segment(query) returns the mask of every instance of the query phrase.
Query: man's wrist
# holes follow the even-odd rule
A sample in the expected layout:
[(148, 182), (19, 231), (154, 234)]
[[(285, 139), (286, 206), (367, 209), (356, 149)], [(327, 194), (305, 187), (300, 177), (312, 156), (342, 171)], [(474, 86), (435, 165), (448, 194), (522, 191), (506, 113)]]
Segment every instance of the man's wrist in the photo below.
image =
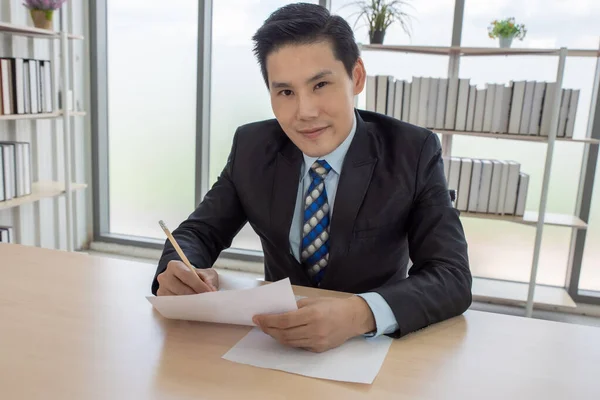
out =
[(353, 334), (356, 336), (376, 331), (376, 325), (375, 318), (371, 309), (366, 301), (359, 296), (352, 296), (346, 300), (349, 302), (352, 315), (351, 319), (352, 323)]

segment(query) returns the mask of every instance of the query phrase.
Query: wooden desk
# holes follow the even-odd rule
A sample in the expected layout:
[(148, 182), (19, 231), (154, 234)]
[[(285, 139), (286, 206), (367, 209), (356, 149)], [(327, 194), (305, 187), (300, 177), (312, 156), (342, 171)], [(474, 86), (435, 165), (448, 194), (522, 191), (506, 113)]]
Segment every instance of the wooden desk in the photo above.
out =
[[(257, 368), (223, 360), (221, 356), (248, 332), (249, 328), (167, 320), (155, 312), (145, 297), (149, 292), (155, 266), (105, 258), (13, 245), (0, 245), (0, 397), (8, 399), (247, 399), (505, 399), (600, 399), (600, 329), (473, 311), (395, 341), (373, 385), (351, 384), (310, 378), (278, 371)], [(300, 295), (332, 295), (328, 292), (295, 288)]]

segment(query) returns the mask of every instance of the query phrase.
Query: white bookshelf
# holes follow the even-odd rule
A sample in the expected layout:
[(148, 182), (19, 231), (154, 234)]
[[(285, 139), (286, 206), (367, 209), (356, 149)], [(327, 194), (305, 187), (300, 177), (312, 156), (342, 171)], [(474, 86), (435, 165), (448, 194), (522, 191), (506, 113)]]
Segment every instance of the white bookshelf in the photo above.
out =
[[(539, 265), (543, 227), (547, 225), (564, 227), (574, 230), (587, 229), (587, 224), (576, 216), (551, 213), (546, 211), (554, 145), (556, 141), (560, 141), (583, 144), (588, 152), (588, 146), (598, 146), (600, 141), (591, 137), (591, 124), (584, 138), (564, 137), (557, 135), (565, 66), (567, 57), (587, 57), (596, 58), (596, 69), (594, 90), (598, 90), (600, 83), (600, 49), (570, 49), (564, 48), (552, 49), (507, 48), (464, 47), (443, 46), (367, 45), (360, 45), (361, 51), (410, 53), (449, 57), (448, 79), (459, 79), (460, 57), (487, 56), (542, 56), (557, 61), (556, 88), (554, 95), (549, 98), (551, 121), (550, 119), (548, 136), (538, 135), (483, 132), (467, 130), (429, 129), (442, 135), (443, 157), (448, 160), (452, 155), (452, 137), (458, 135), (470, 136), (502, 140), (513, 140), (517, 143), (525, 141), (546, 144), (546, 152), (539, 210), (526, 210), (523, 216), (506, 215), (487, 213), (478, 213), (461, 211), (461, 218), (479, 218), (528, 225), (536, 229), (530, 278), (528, 283), (516, 285), (500, 281), (496, 285), (484, 280), (473, 287), (473, 291), (476, 296), (484, 298), (484, 292), (489, 292), (492, 284), (494, 291), (493, 298), (502, 298), (522, 302), (525, 306), (525, 315), (531, 317), (534, 304), (553, 304), (571, 307), (575, 304), (564, 289), (554, 292), (537, 284), (536, 280)], [(595, 109), (597, 98), (593, 94), (590, 109)]]
[[(59, 40), (59, 52), (52, 51), (52, 69), (58, 69), (63, 93), (61, 104), (56, 103), (58, 86), (58, 82), (53, 82), (54, 112), (48, 113), (0, 115), (0, 121), (36, 120), (43, 119), (62, 119), (63, 147), (54, 157), (60, 154), (64, 157), (64, 182), (44, 181), (31, 183), (31, 194), (14, 198), (6, 201), (0, 201), (0, 210), (5, 210), (37, 202), (43, 199), (54, 198), (61, 196), (65, 196), (66, 222), (60, 226), (66, 232), (67, 246), (67, 251), (73, 251), (74, 244), (73, 235), (73, 217), (74, 213), (72, 197), (73, 192), (77, 190), (83, 190), (87, 189), (87, 184), (71, 182), (71, 168), (73, 155), (71, 149), (71, 118), (76, 117), (82, 117), (88, 114), (84, 111), (67, 109), (65, 93), (69, 91), (71, 87), (68, 70), (73, 70), (74, 61), (70, 55), (70, 41), (77, 40), (84, 40), (84, 36), (72, 34), (63, 30), (55, 31), (26, 26), (22, 26), (4, 22), (0, 22), (0, 35), (5, 35), (31, 38), (33, 40)], [(64, 22), (67, 18), (66, 7), (60, 8), (60, 20)], [(10, 57), (10, 54), (2, 54), (1, 57)], [(32, 157), (32, 164), (36, 162)]]

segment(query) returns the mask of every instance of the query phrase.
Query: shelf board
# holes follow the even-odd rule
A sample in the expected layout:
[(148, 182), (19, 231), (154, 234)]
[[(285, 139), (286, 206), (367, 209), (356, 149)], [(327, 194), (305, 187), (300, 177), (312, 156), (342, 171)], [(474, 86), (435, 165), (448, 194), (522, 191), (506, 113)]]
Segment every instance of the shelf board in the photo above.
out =
[(53, 113), (48, 113), (26, 114), (18, 114), (0, 115), (0, 120), (19, 120), (42, 119), (51, 119), (59, 117), (61, 113), (55, 112)]
[[(478, 301), (489, 301), (494, 300), (495, 303), (500, 302), (511, 305), (525, 306), (528, 293), (528, 283), (506, 281), (484, 278), (473, 277), (472, 292), (473, 300)], [(534, 305), (542, 305), (567, 308), (577, 308), (576, 304), (564, 288), (541, 285), (535, 285), (534, 298)]]
[[(20, 114), (0, 115), (0, 120), (20, 120), (43, 119), (52, 119), (60, 117), (64, 114), (61, 110), (56, 112), (50, 113), (24, 114)], [(84, 111), (71, 111), (69, 116), (85, 116), (87, 113)]]
[[(505, 215), (481, 213), (466, 212), (462, 211), (461, 213), (461, 217), (486, 219), (503, 221), (535, 226), (538, 221), (538, 212), (526, 211), (523, 217), (511, 215)], [(587, 224), (579, 218), (571, 215), (552, 213), (545, 213), (544, 224), (548, 225), (575, 228), (580, 229), (587, 229)]]
[[(33, 27), (16, 25), (4, 22), (0, 22), (0, 33), (10, 34), (15, 35), (22, 36), (39, 38), (56, 39), (60, 38), (60, 32), (37, 28)], [(68, 34), (67, 37), (74, 40), (82, 40), (85, 38), (82, 35)]]
[[(548, 136), (518, 134), (498, 133), (484, 132), (464, 131), (442, 130), (431, 129), (433, 132), (450, 135), (455, 135), (472, 136), (499, 139), (524, 141), (539, 142), (548, 142)], [(578, 138), (556, 137), (556, 141), (562, 141), (580, 143), (600, 144), (600, 140), (591, 138)]]
[[(29, 195), (16, 198), (6, 201), (0, 201), (0, 210), (16, 207), (27, 204), (33, 203), (42, 199), (56, 197), (65, 194), (65, 186), (64, 182), (41, 181), (43, 182), (34, 182), (32, 185), (32, 193)], [(79, 190), (87, 188), (87, 184), (81, 184), (73, 183), (71, 186), (72, 190)]]
[[(87, 112), (83, 111), (70, 111), (69, 114), (71, 116), (86, 116), (87, 114)], [(59, 113), (62, 117), (63, 113), (64, 112), (60, 111)]]
[[(457, 54), (463, 56), (509, 56), (514, 55), (518, 56), (529, 55), (547, 55), (558, 56), (560, 53), (560, 49), (512, 48), (480, 47), (459, 47), (437, 46), (392, 45), (384, 45), (360, 44), (361, 50), (425, 54), (436, 55), (446, 55)], [(567, 56), (584, 57), (600, 57), (600, 50), (596, 49), (567, 49)]]

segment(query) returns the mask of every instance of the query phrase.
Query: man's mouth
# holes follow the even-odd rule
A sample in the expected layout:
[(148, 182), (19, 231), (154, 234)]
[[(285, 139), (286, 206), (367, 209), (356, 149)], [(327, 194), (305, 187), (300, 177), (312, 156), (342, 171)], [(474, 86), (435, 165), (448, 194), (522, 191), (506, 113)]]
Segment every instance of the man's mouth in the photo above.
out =
[(300, 133), (305, 137), (309, 139), (313, 139), (317, 137), (324, 132), (327, 128), (327, 126), (322, 126), (324, 127), (319, 127), (304, 129), (297, 131)]

